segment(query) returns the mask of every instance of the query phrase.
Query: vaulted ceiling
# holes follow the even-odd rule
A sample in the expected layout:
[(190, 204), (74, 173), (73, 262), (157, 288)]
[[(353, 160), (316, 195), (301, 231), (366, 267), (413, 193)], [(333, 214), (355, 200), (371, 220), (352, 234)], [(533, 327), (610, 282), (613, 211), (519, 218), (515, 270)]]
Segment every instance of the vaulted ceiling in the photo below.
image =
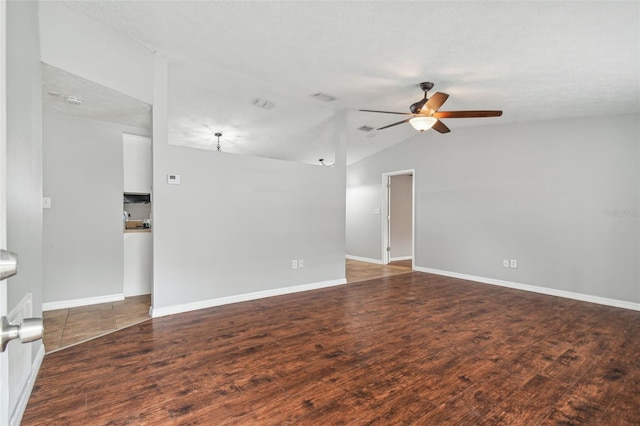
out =
[[(417, 85), (424, 80), (436, 83), (434, 89), (451, 95), (441, 110), (498, 109), (505, 111), (501, 118), (459, 119), (444, 120), (454, 133), (460, 127), (609, 114), (640, 113), (640, 2), (582, 1), (509, 2), (501, 1), (171, 1), (64, 1), (69, 8), (106, 24), (138, 41), (157, 54), (167, 56), (170, 64), (169, 113), (170, 143), (213, 149), (216, 143), (213, 133), (222, 132), (221, 144), (224, 151), (319, 164), (317, 158), (334, 159), (335, 113), (346, 110), (349, 164), (412, 137), (422, 137), (427, 144), (446, 141), (447, 135), (431, 131), (419, 135), (407, 124), (372, 132), (358, 130), (362, 125), (376, 128), (399, 120), (399, 116), (358, 112), (358, 108), (406, 112), (423, 95)], [(251, 104), (256, 99), (272, 102), (273, 108), (264, 110)], [(320, 92), (337, 98), (328, 103), (310, 96)]]

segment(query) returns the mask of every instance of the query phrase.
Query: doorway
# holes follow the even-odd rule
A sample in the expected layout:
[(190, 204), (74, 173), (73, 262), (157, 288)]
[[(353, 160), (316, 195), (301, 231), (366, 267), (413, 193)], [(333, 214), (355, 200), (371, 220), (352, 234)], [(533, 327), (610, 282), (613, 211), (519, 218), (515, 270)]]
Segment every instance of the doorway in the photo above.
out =
[[(149, 317), (149, 297), (137, 298), (151, 292), (151, 274), (152, 244), (150, 208), (151, 190), (151, 156), (152, 110), (150, 105), (102, 85), (42, 62), (43, 110), (43, 194), (49, 201), (43, 212), (43, 303), (45, 327), (44, 342), (47, 352), (114, 330)], [(59, 112), (64, 96), (51, 96), (48, 90), (83, 98), (91, 97), (91, 106), (81, 104)], [(135, 139), (140, 146), (125, 147), (124, 135)], [(137, 287), (139, 275), (143, 275), (145, 288)], [(131, 200), (124, 193), (133, 193), (132, 204), (123, 205)], [(124, 210), (131, 214), (125, 221)]]
[(382, 257), (384, 265), (394, 262), (411, 262), (411, 269), (415, 264), (415, 258), (414, 254), (415, 248), (415, 169), (385, 173), (382, 175), (383, 211), (383, 238)]

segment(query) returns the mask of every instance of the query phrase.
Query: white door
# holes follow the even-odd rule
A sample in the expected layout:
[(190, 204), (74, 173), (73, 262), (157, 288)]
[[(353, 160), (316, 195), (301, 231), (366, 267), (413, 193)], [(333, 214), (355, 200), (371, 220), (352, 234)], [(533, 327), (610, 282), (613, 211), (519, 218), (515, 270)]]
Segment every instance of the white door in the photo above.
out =
[[(9, 345), (8, 341), (17, 338), (24, 342), (29, 342), (39, 339), (42, 334), (42, 319), (25, 318), (31, 311), (27, 308), (25, 312), (19, 311), (9, 312), (7, 288), (9, 284), (6, 278), (16, 273), (16, 266), (15, 257), (8, 257), (9, 253), (4, 251), (7, 247), (8, 238), (7, 233), (8, 224), (7, 217), (7, 184), (8, 180), (7, 155), (8, 136), (7, 129), (7, 88), (6, 84), (7, 72), (7, 2), (1, 0), (0, 5), (0, 247), (2, 251), (0, 259), (0, 318), (2, 341), (0, 356), (0, 425), (18, 425), (28, 397), (26, 381), (31, 371), (31, 346), (13, 343)], [(22, 321), (19, 325), (8, 324), (11, 319)], [(13, 318), (6, 318), (10, 313)]]
[[(6, 249), (7, 238), (6, 197), (6, 124), (6, 2), (2, 1), (0, 4), (0, 116), (0, 249)], [(8, 353), (3, 351), (0, 355), (0, 425), (7, 425), (9, 421), (8, 366)], [(0, 317), (7, 315), (7, 292), (6, 288), (7, 280), (0, 280)]]

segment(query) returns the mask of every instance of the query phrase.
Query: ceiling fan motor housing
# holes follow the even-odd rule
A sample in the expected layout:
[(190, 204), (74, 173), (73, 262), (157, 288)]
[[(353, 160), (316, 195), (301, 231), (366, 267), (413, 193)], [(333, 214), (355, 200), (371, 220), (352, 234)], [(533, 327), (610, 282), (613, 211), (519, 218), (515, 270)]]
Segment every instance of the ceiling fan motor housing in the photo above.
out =
[(411, 105), (410, 108), (411, 113), (415, 114), (419, 114), (422, 108), (427, 101), (427, 100), (426, 96), (425, 98)]
[(430, 82), (423, 82), (419, 84), (419, 86), (425, 93), (424, 94), (424, 98), (421, 100), (415, 103), (410, 106), (410, 111), (414, 114), (419, 114), (422, 108), (428, 100), (427, 97), (427, 92), (433, 88), (434, 87), (434, 83)]

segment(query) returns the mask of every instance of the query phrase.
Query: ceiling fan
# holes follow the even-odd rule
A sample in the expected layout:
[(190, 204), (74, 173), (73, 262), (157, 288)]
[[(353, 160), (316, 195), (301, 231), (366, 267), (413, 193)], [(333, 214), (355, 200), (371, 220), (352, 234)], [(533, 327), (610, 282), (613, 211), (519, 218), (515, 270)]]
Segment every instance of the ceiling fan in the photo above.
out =
[(377, 131), (408, 122), (418, 131), (423, 132), (431, 128), (441, 133), (447, 133), (451, 130), (439, 119), (446, 118), (467, 118), (490, 117), (497, 117), (502, 115), (502, 111), (496, 110), (451, 111), (438, 111), (450, 95), (443, 93), (437, 92), (427, 99), (427, 92), (433, 88), (434, 83), (428, 82), (423, 82), (418, 85), (424, 92), (424, 98), (410, 106), (410, 113), (370, 110), (359, 110), (364, 112), (368, 112), (392, 114), (407, 115), (411, 117), (395, 123), (378, 128)]

